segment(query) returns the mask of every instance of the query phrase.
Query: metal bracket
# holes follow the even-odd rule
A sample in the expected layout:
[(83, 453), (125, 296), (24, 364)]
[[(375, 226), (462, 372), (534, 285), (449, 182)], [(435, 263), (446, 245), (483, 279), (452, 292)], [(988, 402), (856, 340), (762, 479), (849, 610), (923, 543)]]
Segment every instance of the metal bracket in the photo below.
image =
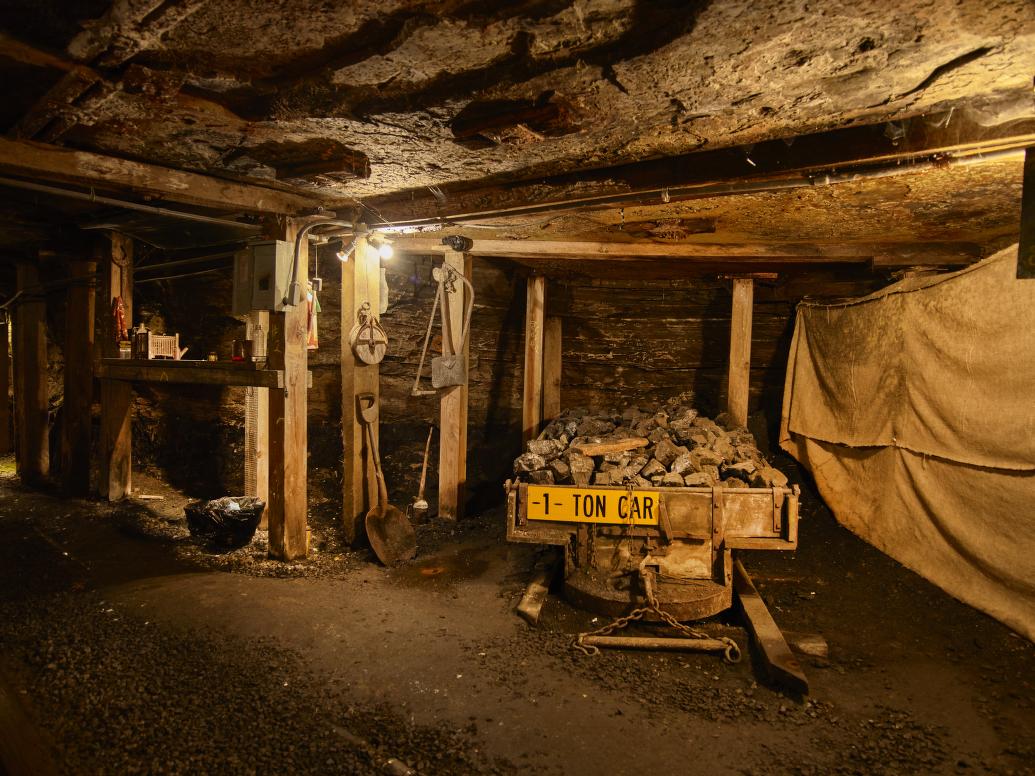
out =
[(442, 238), (442, 244), (448, 246), (454, 251), (463, 253), (470, 251), (473, 246), (473, 241), (469, 238), (458, 235), (453, 235)]
[(724, 543), (725, 524), (726, 520), (724, 510), (724, 503), (723, 488), (715, 485), (712, 489), (712, 545), (714, 549), (718, 549)]

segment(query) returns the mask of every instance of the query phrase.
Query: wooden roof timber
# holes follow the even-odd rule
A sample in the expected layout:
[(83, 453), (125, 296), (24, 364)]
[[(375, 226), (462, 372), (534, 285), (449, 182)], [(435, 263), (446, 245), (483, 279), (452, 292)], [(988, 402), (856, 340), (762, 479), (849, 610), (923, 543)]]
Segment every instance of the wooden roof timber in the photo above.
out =
[[(970, 242), (878, 243), (703, 243), (662, 244), (579, 241), (475, 239), (468, 253), (475, 256), (517, 259), (526, 262), (537, 260), (605, 260), (610, 261), (655, 259), (704, 264), (747, 265), (763, 268), (766, 264), (795, 265), (834, 264), (869, 264), (882, 267), (925, 265), (962, 265), (971, 263), (984, 256), (981, 246)], [(451, 249), (436, 238), (398, 237), (392, 243), (397, 250), (413, 253), (442, 253)]]
[(306, 195), (156, 165), (33, 142), (0, 138), (0, 173), (30, 177), (35, 181), (45, 181), (106, 188), (191, 205), (221, 210), (295, 215), (310, 210), (322, 202), (311, 194)]

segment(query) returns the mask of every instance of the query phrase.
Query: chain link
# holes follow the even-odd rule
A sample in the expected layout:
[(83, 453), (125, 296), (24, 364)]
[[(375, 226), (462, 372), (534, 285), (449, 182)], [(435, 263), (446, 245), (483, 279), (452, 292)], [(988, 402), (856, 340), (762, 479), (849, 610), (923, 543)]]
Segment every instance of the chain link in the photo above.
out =
[[(592, 636), (605, 636), (625, 628), (632, 622), (642, 620), (645, 615), (652, 613), (676, 631), (686, 638), (695, 640), (712, 638), (711, 637), (680, 622), (672, 615), (662, 610), (654, 591), (653, 572), (641, 565), (640, 572), (643, 579), (648, 606), (635, 608), (631, 613), (621, 616), (593, 631), (579, 633), (572, 646), (589, 656), (599, 655), (600, 650), (597, 646), (584, 644), (585, 638)], [(730, 637), (718, 637), (718, 641), (725, 643), (724, 658), (729, 664), (737, 664), (741, 659), (741, 651), (738, 644)]]

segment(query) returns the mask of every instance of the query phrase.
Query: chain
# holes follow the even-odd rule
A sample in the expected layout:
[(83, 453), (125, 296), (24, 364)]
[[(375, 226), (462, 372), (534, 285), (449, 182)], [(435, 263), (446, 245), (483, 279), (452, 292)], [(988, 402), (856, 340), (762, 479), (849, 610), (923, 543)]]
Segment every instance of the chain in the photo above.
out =
[[(592, 636), (605, 636), (625, 628), (632, 622), (641, 620), (647, 614), (652, 613), (687, 639), (703, 639), (710, 638), (707, 634), (693, 629), (678, 621), (675, 617), (661, 609), (660, 603), (654, 593), (653, 572), (646, 568), (646, 557), (640, 567), (640, 573), (643, 580), (648, 605), (634, 609), (631, 613), (617, 618), (611, 622), (593, 631), (580, 633), (572, 645), (588, 656), (598, 655), (601, 651), (597, 646), (584, 644), (585, 638)], [(724, 657), (727, 663), (735, 664), (741, 660), (741, 650), (735, 641), (728, 637), (720, 637), (717, 639), (725, 644)]]

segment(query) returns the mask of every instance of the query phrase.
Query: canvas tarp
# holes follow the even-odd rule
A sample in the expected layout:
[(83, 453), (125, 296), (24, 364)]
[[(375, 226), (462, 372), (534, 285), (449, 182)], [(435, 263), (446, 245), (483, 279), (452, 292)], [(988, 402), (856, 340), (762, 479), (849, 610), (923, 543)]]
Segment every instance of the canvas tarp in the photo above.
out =
[(844, 526), (953, 595), (995, 617), (1035, 641), (1035, 281), (1015, 279), (1016, 245), (959, 272), (903, 281), (867, 297), (835, 304), (800, 303), (788, 366), (781, 425), (781, 446), (809, 468), (826, 503)]

